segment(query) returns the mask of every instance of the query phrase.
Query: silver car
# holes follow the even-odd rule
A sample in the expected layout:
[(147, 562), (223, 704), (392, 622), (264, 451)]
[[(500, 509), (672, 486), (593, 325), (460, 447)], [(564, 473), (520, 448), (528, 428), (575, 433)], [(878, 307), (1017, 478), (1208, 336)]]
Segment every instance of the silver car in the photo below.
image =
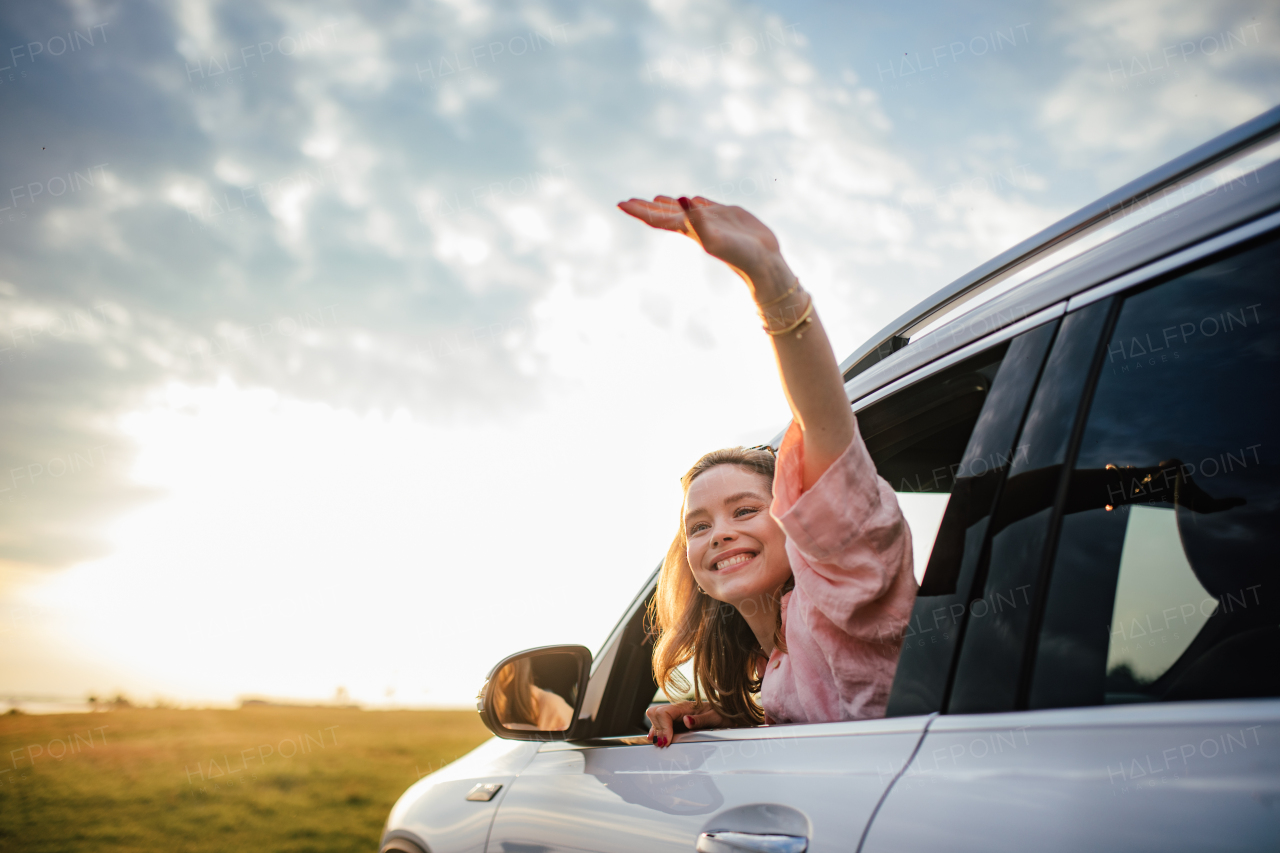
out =
[[(903, 315), (842, 363), (848, 395), (879, 473), (893, 485), (911, 522), (920, 557), (921, 590), (906, 635), (885, 638), (887, 654), (902, 646), (885, 719), (686, 732), (661, 751), (646, 742), (646, 708), (663, 699), (652, 678), (646, 614), (655, 572), (596, 656), (578, 645), (522, 651), (493, 668), (479, 707), (496, 738), (406, 790), (387, 819), (381, 850), (411, 853), (541, 853), (545, 851), (756, 851), (1251, 850), (1280, 850), (1280, 580), (1275, 556), (1280, 520), (1280, 119), (1279, 107), (1158, 168), (988, 262)], [(563, 718), (535, 724), (511, 711), (523, 690), (554, 694)]]

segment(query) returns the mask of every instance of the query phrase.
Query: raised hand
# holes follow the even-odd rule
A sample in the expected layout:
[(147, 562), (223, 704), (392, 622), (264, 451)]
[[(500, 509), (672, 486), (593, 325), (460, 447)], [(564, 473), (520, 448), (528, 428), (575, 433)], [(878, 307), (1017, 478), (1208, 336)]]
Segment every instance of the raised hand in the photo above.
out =
[[(618, 208), (655, 228), (682, 233), (697, 241), (709, 254), (725, 262), (746, 281), (771, 337), (786, 397), (804, 434), (802, 486), (807, 491), (850, 444), (855, 432), (854, 418), (844, 391), (844, 381), (828, 339), (813, 308), (812, 302), (783, 258), (775, 234), (758, 219), (740, 207), (722, 205), (701, 197), (691, 199), (656, 196), (652, 202), (634, 198), (619, 204)], [(650, 738), (670, 740), (673, 713), (690, 714), (691, 710), (666, 710), (651, 718), (655, 725)], [(805, 320), (790, 333), (787, 324)], [(694, 714), (695, 724), (701, 716)]]
[(652, 202), (634, 198), (617, 204), (620, 209), (653, 227), (685, 234), (699, 243), (707, 253), (727, 263), (754, 287), (753, 276), (758, 281), (760, 274), (773, 267), (781, 260), (779, 243), (772, 231), (754, 216), (741, 207), (722, 205), (702, 197), (676, 199), (657, 195)]

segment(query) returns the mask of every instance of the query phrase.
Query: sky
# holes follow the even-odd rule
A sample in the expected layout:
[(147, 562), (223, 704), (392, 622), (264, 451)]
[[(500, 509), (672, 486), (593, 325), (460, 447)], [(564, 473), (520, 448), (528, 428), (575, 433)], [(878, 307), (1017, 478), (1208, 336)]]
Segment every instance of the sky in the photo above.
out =
[(695, 193), (748, 208), (773, 228), (843, 357), (907, 308), (1011, 245), (1159, 164), (1280, 103), (1280, 8), (1273, 3), (1113, 0), (1029, 3), (607, 2), (74, 2), (0, 8), (0, 701), (77, 700), (122, 692), (137, 701), (220, 705), (250, 695), (311, 702), (345, 691), (365, 706), (466, 706), (497, 659), (523, 648), (565, 641), (596, 650), (667, 549), (679, 513), (679, 477), (704, 451), (769, 440), (789, 419), (769, 348), (741, 281), (683, 237), (649, 230), (613, 207), (628, 197)]

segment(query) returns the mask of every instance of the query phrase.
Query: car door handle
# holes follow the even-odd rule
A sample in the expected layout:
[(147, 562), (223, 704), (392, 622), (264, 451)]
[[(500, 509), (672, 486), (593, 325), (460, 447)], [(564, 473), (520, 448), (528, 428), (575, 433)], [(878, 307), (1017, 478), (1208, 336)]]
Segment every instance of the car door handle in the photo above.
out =
[(804, 853), (807, 847), (808, 838), (801, 836), (747, 833), (730, 831), (702, 832), (696, 844), (696, 853)]

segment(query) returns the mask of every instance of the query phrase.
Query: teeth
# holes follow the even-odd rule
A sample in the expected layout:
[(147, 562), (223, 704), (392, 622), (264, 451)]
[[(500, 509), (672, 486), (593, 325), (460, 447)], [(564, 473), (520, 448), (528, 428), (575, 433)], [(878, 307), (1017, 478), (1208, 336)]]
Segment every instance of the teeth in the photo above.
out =
[(746, 562), (753, 558), (754, 554), (748, 553), (742, 553), (716, 563), (714, 567), (718, 570), (734, 566)]

